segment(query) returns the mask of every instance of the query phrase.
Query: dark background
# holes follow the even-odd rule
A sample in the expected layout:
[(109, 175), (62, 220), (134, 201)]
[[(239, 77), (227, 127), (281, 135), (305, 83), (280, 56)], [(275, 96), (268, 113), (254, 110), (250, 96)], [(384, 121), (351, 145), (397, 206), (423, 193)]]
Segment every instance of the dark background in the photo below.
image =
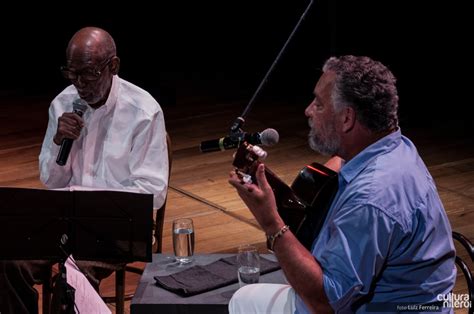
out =
[[(149, 1), (145, 4), (136, 1), (120, 4), (116, 2), (88, 3), (83, 1), (61, 6), (24, 4), (5, 8), (0, 23), (1, 47), (0, 70), (0, 95), (58, 94), (68, 83), (60, 76), (59, 68), (65, 61), (65, 49), (70, 38), (80, 27), (91, 25), (102, 27), (109, 31), (115, 39), (122, 62), (120, 76), (150, 91), (164, 107), (177, 106), (191, 99), (214, 101), (242, 100), (243, 109), (299, 19), (308, 2), (299, 0), (277, 2), (273, 1), (237, 1), (157, 2)], [(398, 79), (400, 99), (400, 115), (402, 123), (437, 126), (449, 120), (456, 120), (458, 125), (472, 127), (470, 116), (473, 62), (472, 39), (473, 20), (467, 3), (441, 3), (409, 1), (325, 1), (315, 2), (284, 54), (255, 105), (264, 106), (272, 102), (264, 100), (283, 100), (296, 103), (307, 103), (313, 98), (311, 94), (323, 61), (331, 55), (352, 54), (370, 56), (388, 65)]]

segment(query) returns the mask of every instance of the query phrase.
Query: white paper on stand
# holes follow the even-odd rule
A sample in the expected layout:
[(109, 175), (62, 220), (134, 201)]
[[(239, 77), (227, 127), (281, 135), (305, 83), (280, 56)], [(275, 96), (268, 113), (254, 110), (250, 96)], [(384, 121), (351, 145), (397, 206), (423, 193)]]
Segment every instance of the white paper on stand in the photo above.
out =
[(75, 262), (72, 256), (69, 256), (65, 263), (67, 279), (67, 283), (72, 286), (76, 290), (74, 295), (75, 299), (76, 313), (88, 313), (107, 314), (111, 314), (111, 311), (84, 275), (77, 267)]

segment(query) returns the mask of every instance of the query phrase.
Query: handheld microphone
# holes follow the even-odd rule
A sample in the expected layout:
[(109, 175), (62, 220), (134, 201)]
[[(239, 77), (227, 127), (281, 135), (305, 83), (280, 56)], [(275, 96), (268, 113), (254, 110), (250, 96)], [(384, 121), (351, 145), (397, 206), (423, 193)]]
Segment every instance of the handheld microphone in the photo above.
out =
[[(57, 157), (56, 162), (58, 165), (63, 166), (66, 164), (72, 145), (73, 144), (73, 140), (69, 138), (64, 138), (61, 143), (60, 149)], [(82, 117), (84, 113), (87, 109), (87, 102), (80, 98), (76, 99), (73, 103), (73, 112)]]
[(200, 151), (204, 153), (208, 152), (221, 151), (229, 149), (237, 148), (241, 142), (245, 141), (253, 145), (258, 145), (271, 146), (276, 144), (279, 140), (279, 135), (276, 129), (268, 128), (261, 132), (249, 133), (243, 133), (243, 139), (237, 141), (228, 136), (219, 139), (209, 140), (201, 142), (200, 147)]

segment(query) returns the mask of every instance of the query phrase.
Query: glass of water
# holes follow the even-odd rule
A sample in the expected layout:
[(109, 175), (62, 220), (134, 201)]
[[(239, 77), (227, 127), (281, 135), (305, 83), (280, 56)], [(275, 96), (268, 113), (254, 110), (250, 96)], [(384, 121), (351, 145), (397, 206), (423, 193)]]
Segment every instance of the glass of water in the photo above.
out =
[(239, 246), (237, 257), (238, 273), (239, 284), (241, 288), (242, 287), (248, 284), (258, 283), (260, 274), (260, 257), (256, 247), (248, 244)]
[(180, 218), (173, 221), (172, 229), (173, 233), (173, 247), (176, 260), (181, 264), (185, 264), (191, 262), (193, 257), (194, 249), (194, 230), (193, 223), (192, 219), (186, 218)]

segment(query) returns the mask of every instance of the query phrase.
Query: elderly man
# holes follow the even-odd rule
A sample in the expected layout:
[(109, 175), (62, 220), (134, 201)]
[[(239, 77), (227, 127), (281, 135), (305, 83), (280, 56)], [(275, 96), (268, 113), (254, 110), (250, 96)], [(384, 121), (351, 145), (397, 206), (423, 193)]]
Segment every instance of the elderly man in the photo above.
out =
[[(66, 52), (67, 64), (61, 68), (63, 76), (72, 83), (52, 101), (49, 112), (49, 122), (39, 158), (41, 181), (49, 188), (61, 188), (76, 186), (93, 189), (115, 189), (154, 194), (154, 208), (159, 208), (165, 203), (169, 174), (165, 124), (162, 109), (158, 103), (149, 93), (118, 76), (120, 60), (117, 56), (115, 42), (109, 33), (102, 29), (94, 27), (86, 27), (75, 33), (68, 44)], [(37, 292), (32, 286), (42, 282), (44, 269), (52, 263), (48, 261), (18, 261), (14, 262), (2, 262), (0, 269), (0, 286), (4, 287), (0, 293), (0, 313), (38, 313), (37, 300)], [(94, 267), (89, 263), (82, 265), (93, 285), (97, 288), (100, 281), (112, 272), (114, 268)], [(63, 166), (55, 163), (63, 139), (74, 140), (68, 157)], [(73, 112), (73, 102), (79, 98), (86, 102), (83, 116)]]

